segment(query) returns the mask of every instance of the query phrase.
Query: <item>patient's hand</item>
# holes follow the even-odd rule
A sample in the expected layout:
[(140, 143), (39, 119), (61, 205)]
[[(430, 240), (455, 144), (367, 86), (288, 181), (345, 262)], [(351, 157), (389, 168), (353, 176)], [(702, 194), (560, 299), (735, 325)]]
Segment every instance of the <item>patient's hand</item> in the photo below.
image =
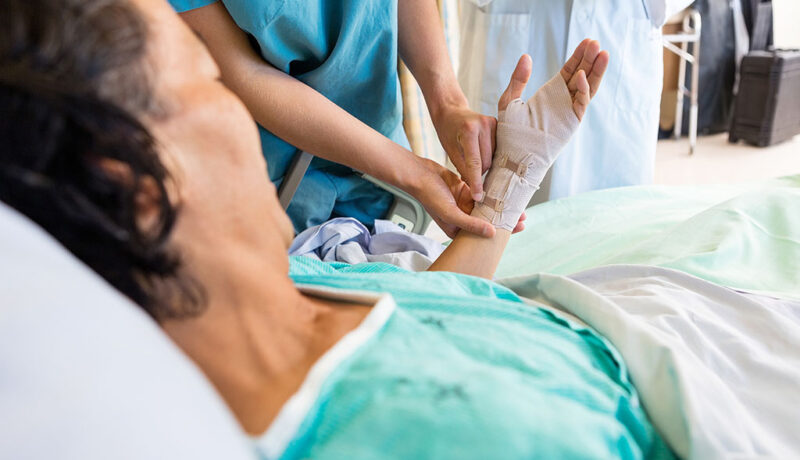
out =
[[(560, 74), (572, 97), (574, 112), (580, 122), (581, 121), (590, 102), (598, 90), (609, 61), (609, 52), (600, 50), (599, 42), (585, 38), (578, 46), (570, 58), (561, 69)], [(520, 59), (512, 75), (509, 85), (498, 102), (498, 111), (505, 111), (509, 103), (513, 100), (521, 97), (531, 75), (532, 64), (531, 57), (524, 54)]]
[(591, 100), (596, 93), (608, 64), (609, 56), (607, 52), (601, 52), (598, 41), (584, 40), (577, 48), (560, 73), (547, 82), (527, 102), (519, 99), (531, 75), (532, 62), (529, 56), (523, 54), (513, 73), (509, 85), (498, 102), (498, 123), (496, 135), (496, 148), (492, 164), (484, 184), (485, 195), (476, 205), (472, 215), (484, 218), (499, 229), (512, 230), (549, 169), (563, 148), (577, 130)]
[(560, 73), (573, 97), (573, 108), (578, 119), (582, 120), (590, 101), (597, 92), (609, 62), (609, 52), (600, 50), (599, 42), (586, 38), (576, 49), (572, 56), (563, 67)]
[[(546, 84), (527, 102), (519, 99), (531, 74), (531, 60), (528, 55), (521, 58), (512, 76), (509, 86), (500, 99), (495, 154), (484, 184), (485, 193), (481, 201), (475, 204), (472, 214), (491, 222), (498, 230), (493, 238), (482, 238), (462, 231), (428, 270), (435, 271), (452, 271), (491, 279), (513, 230), (522, 228), (523, 211), (553, 161), (577, 129), (589, 103), (599, 87), (609, 59), (608, 52), (599, 52), (599, 43), (587, 40), (581, 43), (560, 73)], [(459, 196), (459, 204), (465, 212), (470, 201), (465, 185)]]

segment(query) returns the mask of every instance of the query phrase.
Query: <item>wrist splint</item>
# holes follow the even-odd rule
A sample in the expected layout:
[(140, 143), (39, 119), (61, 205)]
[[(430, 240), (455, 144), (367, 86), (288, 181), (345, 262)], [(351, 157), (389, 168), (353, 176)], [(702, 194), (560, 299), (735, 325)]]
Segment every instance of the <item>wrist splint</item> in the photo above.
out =
[(484, 181), (484, 194), (482, 200), (476, 203), (472, 215), (485, 218), (496, 227), (512, 231), (553, 162), (579, 126), (579, 121), (574, 112), (572, 98), (561, 75), (557, 75), (536, 92), (527, 102), (517, 99), (511, 102), (506, 109), (498, 114), (498, 125), (496, 135), (496, 148), (491, 167)]

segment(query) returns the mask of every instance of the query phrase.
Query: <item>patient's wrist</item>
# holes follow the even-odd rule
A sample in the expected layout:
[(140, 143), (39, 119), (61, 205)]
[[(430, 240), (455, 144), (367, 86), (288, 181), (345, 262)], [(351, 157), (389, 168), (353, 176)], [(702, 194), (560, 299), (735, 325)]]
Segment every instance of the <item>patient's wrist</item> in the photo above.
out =
[(473, 216), (481, 218), (487, 221), (499, 230), (513, 231), (531, 199), (536, 191), (541, 180), (539, 171), (531, 167), (532, 165), (523, 158), (519, 158), (508, 154), (499, 147), (484, 183), (484, 195), (481, 201), (476, 203), (472, 213)]

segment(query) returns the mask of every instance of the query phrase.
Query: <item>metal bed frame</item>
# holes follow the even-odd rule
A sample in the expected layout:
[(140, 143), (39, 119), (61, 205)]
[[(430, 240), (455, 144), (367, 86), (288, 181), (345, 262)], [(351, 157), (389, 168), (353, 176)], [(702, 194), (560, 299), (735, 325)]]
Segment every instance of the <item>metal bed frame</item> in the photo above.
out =
[[(407, 231), (418, 234), (424, 234), (432, 220), (421, 204), (410, 195), (396, 187), (390, 185), (362, 173), (364, 179), (389, 192), (394, 196), (394, 201), (388, 212), (386, 219), (391, 221)], [(280, 203), (284, 210), (287, 209), (314, 156), (306, 152), (299, 152), (295, 156), (284, 179), (279, 188), (278, 193)]]

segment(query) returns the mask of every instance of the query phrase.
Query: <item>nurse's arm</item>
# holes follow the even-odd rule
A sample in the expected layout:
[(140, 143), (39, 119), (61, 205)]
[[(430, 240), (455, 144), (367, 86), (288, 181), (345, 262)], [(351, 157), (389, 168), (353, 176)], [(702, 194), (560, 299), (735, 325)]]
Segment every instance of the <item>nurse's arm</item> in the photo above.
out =
[(399, 53), (401, 57), (415, 77), (422, 90), (439, 138), (447, 154), (462, 177), (470, 187), (473, 198), (479, 200), (483, 189), (482, 175), (490, 166), (494, 148), (496, 120), (492, 117), (479, 114), (471, 110), (458, 82), (449, 57), (436, 0), (398, 0)]
[(241, 98), (257, 122), (282, 139), (300, 149), (322, 158), (351, 167), (404, 190), (419, 200), (440, 226), (452, 236), (460, 229), (487, 236), (494, 235), (494, 227), (459, 210), (451, 192), (449, 171), (429, 160), (421, 159), (348, 113), (312, 88), (270, 65), (251, 47), (246, 34), (235, 23), (221, 1), (183, 13), (181, 17), (203, 41), (220, 68), (223, 83)]

